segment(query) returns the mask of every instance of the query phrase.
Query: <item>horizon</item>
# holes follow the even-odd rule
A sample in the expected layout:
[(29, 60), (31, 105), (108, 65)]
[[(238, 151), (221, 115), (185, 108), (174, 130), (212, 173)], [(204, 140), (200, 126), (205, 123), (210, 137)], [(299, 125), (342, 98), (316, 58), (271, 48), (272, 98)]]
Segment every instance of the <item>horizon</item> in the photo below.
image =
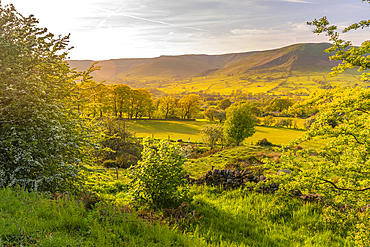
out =
[(140, 57), (124, 58), (120, 58), (104, 59), (100, 60), (86, 59), (66, 59), (69, 61), (90, 61), (97, 62), (113, 60), (123, 60), (128, 59), (126, 60), (135, 59), (153, 59), (163, 57), (172, 57), (191, 56), (219, 56), (236, 54), (240, 54), (252, 52), (262, 52), (275, 50), (296, 45), (313, 44), (332, 44), (329, 42), (319, 42), (315, 43), (299, 43), (291, 44), (286, 46), (278, 47), (270, 49), (262, 50), (257, 50), (242, 52), (244, 51), (238, 52), (229, 53), (213, 54), (189, 54), (169, 55), (163, 55), (152, 57)]
[[(151, 58), (163, 56), (179, 56), (189, 54), (219, 55), (276, 49), (299, 43), (328, 43), (328, 38), (324, 35), (312, 34), (313, 27), (305, 23), (326, 16), (332, 25), (337, 25), (340, 31), (345, 27), (362, 20), (369, 18), (370, 4), (357, 0), (350, 4), (345, 0), (329, 0), (325, 1), (315, 0), (247, 0), (242, 2), (235, 0), (189, 0), (185, 2), (169, 2), (165, 0), (156, 1), (152, 0), (123, 1), (113, 0), (81, 0), (77, 1), (67, 0), (57, 6), (58, 11), (46, 0), (1, 0), (2, 6), (12, 3), (19, 12), (25, 16), (32, 14), (40, 21), (39, 27), (45, 27), (55, 35), (66, 35), (71, 34), (70, 45), (74, 47), (70, 52), (70, 60), (89, 60), (98, 61), (114, 59)], [(369, 35), (367, 30), (358, 30), (341, 35), (343, 39), (353, 41), (353, 45), (360, 45), (363, 41), (367, 40)]]

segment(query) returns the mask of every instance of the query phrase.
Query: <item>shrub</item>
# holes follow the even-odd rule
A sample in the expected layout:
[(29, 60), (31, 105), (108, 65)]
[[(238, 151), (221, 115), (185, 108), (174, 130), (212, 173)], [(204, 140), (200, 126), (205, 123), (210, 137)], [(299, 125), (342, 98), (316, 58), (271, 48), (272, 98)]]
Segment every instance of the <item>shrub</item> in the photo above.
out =
[(265, 138), (261, 139), (263, 140), (258, 140), (256, 144), (256, 145), (261, 146), (270, 146), (274, 145)]
[(125, 122), (120, 120), (107, 120), (104, 125), (105, 130), (104, 131), (105, 138), (100, 142), (102, 149), (96, 152), (96, 156), (102, 160), (104, 167), (112, 167), (127, 168), (131, 166), (136, 164), (141, 157), (142, 146), (136, 138), (132, 134), (125, 130)]
[(210, 125), (206, 125), (204, 126), (200, 129), (202, 136), (202, 140), (209, 146), (210, 146), (212, 150), (217, 143), (222, 143), (223, 141), (223, 126), (220, 124), (214, 124)]
[(184, 177), (184, 165), (185, 159), (182, 155), (181, 147), (177, 143), (173, 143), (163, 140), (156, 142), (150, 138), (145, 138), (143, 144), (144, 144), (144, 148), (142, 152), (142, 159), (137, 165), (130, 168), (131, 172), (129, 176), (130, 182), (130, 192), (133, 197), (133, 200), (140, 205), (145, 204), (149, 207), (160, 208), (172, 207), (180, 205), (183, 201), (187, 199), (187, 189), (181, 186), (186, 184), (187, 180)]

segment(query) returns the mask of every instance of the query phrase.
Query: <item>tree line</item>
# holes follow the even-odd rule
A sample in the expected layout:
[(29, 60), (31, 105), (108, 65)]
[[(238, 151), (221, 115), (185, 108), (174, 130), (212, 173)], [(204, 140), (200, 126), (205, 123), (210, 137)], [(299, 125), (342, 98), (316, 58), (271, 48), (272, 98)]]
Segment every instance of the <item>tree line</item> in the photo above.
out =
[(118, 84), (107, 84), (95, 82), (90, 75), (86, 73), (79, 83), (77, 83), (73, 91), (72, 101), (75, 109), (81, 114), (86, 117), (104, 117), (113, 116), (118, 118), (139, 119), (145, 117), (150, 119), (155, 118), (175, 118), (188, 119), (195, 118), (200, 109), (200, 100), (198, 95), (194, 94), (185, 95), (180, 98), (169, 95), (164, 96), (154, 101), (152, 94), (147, 89), (135, 89), (126, 85)]

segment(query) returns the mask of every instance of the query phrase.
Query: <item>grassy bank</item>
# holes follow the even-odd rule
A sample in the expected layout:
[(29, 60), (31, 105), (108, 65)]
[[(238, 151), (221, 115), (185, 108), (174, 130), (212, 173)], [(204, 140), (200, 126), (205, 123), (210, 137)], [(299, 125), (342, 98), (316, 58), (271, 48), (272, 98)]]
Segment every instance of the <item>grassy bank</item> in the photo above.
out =
[(196, 210), (202, 217), (197, 224), (189, 225), (181, 231), (157, 223), (153, 223), (137, 218), (135, 212), (130, 213), (121, 209), (120, 205), (113, 206), (109, 204), (99, 203), (91, 210), (86, 210), (81, 202), (76, 201), (67, 196), (57, 199), (53, 199), (37, 193), (28, 193), (15, 189), (0, 189), (0, 244), (7, 246), (221, 246), (285, 246), (352, 246), (351, 240), (346, 239), (345, 235), (333, 231), (325, 226), (321, 215), (322, 207), (316, 203), (304, 203), (297, 199), (258, 194), (246, 190), (226, 191), (214, 188), (200, 186), (192, 188), (193, 200), (191, 204), (191, 210)]

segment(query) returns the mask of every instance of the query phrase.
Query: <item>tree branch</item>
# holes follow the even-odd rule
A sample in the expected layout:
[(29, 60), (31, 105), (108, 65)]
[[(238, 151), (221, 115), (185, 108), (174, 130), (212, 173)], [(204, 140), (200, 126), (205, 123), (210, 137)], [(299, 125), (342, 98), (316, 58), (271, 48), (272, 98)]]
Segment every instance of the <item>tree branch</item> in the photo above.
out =
[(335, 189), (349, 191), (365, 191), (370, 189), (370, 187), (368, 187), (360, 189), (353, 189), (345, 188), (341, 188), (337, 186), (332, 182), (328, 180), (322, 179), (321, 180), (327, 183), (329, 183), (334, 186)]

